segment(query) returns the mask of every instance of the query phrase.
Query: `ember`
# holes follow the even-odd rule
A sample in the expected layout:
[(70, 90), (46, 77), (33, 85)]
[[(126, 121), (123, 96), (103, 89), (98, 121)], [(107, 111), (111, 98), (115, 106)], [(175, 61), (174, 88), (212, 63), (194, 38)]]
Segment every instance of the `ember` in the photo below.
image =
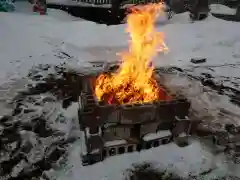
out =
[(117, 72), (110, 74), (100, 74), (96, 80), (95, 91), (96, 96), (99, 101), (104, 101), (109, 104), (122, 104), (143, 103), (169, 99), (169, 97), (165, 96), (164, 90), (158, 86), (153, 73), (154, 68), (151, 62), (153, 58), (157, 53), (158, 51), (163, 52), (168, 49), (164, 42), (163, 38), (163, 34), (161, 32), (157, 32), (154, 26), (156, 19), (159, 14), (163, 13), (163, 4), (162, 3), (158, 4), (152, 4), (141, 6), (136, 7), (131, 9), (131, 13), (127, 17), (128, 28), (127, 30), (130, 34), (131, 39), (128, 52), (121, 53), (122, 64)]

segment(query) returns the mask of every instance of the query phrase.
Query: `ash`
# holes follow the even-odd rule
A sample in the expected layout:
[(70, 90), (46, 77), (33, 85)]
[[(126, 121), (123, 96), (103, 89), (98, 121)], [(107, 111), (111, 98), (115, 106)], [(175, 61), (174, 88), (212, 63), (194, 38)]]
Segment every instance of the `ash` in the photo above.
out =
[(2, 178), (6, 180), (22, 180), (41, 179), (49, 179), (48, 175), (48, 171), (62, 167), (66, 161), (69, 145), (77, 139), (78, 135), (76, 129), (77, 105), (74, 101), (76, 100), (76, 88), (72, 89), (77, 76), (70, 76), (71, 73), (67, 74), (63, 66), (40, 65), (31, 70), (28, 77), (28, 84), (25, 89), (18, 93), (16, 97), (14, 97), (10, 104), (13, 108), (12, 112), (0, 118), (0, 173)]

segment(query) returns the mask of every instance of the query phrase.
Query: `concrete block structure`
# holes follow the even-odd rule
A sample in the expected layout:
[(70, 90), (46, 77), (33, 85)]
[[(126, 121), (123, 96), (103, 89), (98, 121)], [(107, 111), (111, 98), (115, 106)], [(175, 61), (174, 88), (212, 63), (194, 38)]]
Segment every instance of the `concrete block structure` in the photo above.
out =
[[(174, 138), (179, 136), (183, 132), (187, 135), (189, 134), (191, 126), (191, 122), (188, 118), (190, 103), (185, 97), (179, 94), (174, 94), (160, 83), (159, 84), (165, 92), (167, 97), (168, 95), (172, 99), (163, 99), (159, 101), (150, 103), (123, 104), (119, 105), (111, 104), (107, 104), (96, 99), (94, 91), (94, 82), (99, 73), (103, 73), (104, 71), (91, 75), (83, 76), (81, 94), (79, 98), (79, 122), (82, 134), (82, 159), (83, 165), (89, 165), (100, 161), (109, 156), (148, 149), (172, 142)], [(156, 74), (156, 78), (159, 79), (163, 78)]]

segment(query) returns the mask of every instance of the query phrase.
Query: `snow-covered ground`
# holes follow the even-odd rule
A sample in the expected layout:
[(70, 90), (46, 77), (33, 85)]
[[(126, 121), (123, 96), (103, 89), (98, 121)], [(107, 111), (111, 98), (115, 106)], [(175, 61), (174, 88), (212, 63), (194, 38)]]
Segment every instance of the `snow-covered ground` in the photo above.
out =
[[(72, 66), (81, 68), (89, 66), (88, 61), (114, 61), (118, 60), (117, 52), (127, 49), (128, 41), (128, 36), (125, 32), (126, 25), (110, 26), (100, 25), (69, 16), (68, 14), (55, 10), (49, 10), (49, 16), (40, 16), (36, 14), (30, 13), (30, 6), (19, 2), (15, 13), (0, 13), (0, 53), (1, 57), (0, 64), (0, 82), (5, 88), (8, 81), (15, 81), (25, 76), (33, 65), (44, 63), (52, 63), (57, 64), (65, 62)], [(154, 62), (156, 66), (177, 66), (187, 70), (191, 70), (197, 75), (207, 71), (215, 77), (220, 79), (224, 77), (228, 79), (232, 86), (238, 79), (240, 72), (238, 66), (240, 62), (240, 36), (239, 32), (240, 24), (235, 22), (227, 22), (210, 16), (207, 20), (200, 22), (190, 23), (188, 19), (188, 13), (176, 15), (172, 19), (164, 24), (157, 24), (159, 31), (164, 31), (166, 43), (170, 50), (168, 54), (162, 54), (155, 58)], [(168, 145), (143, 152), (123, 155), (109, 158), (102, 162), (91, 166), (85, 167), (81, 166), (80, 151), (80, 141), (74, 143), (70, 152), (68, 165), (63, 170), (52, 173), (50, 173), (58, 179), (85, 180), (119, 180), (123, 178), (123, 171), (135, 162), (152, 161), (163, 167), (167, 167), (176, 169), (182, 174), (189, 172), (199, 172), (207, 170), (211, 167), (217, 167), (214, 173), (220, 175), (228, 172), (236, 174), (239, 166), (226, 163), (222, 156), (214, 156), (206, 146), (194, 139), (189, 147), (183, 148), (178, 147), (174, 144)], [(182, 84), (184, 82), (177, 79), (168, 83), (174, 86), (178, 86), (188, 85), (184, 93), (192, 95), (191, 99), (195, 107), (203, 106), (202, 109), (209, 107), (212, 115), (216, 115), (220, 108), (226, 108), (237, 114), (234, 122), (237, 124), (239, 108), (229, 103), (227, 97), (221, 98), (217, 95), (213, 93), (207, 94), (206, 91), (202, 91), (199, 84)], [(189, 61), (194, 57), (207, 57), (207, 63), (195, 65)], [(13, 83), (10, 87), (15, 90), (22, 87)]]
[(212, 4), (210, 5), (211, 13), (221, 14), (234, 15), (236, 14), (236, 10), (228, 7), (221, 4)]

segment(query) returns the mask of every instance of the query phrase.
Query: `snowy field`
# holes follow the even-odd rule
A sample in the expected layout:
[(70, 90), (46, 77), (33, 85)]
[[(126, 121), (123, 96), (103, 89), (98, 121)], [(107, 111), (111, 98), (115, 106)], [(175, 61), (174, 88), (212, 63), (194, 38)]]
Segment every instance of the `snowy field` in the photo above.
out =
[[(1, 56), (0, 65), (1, 103), (1, 115), (5, 115), (8, 111), (4, 111), (5, 101), (14, 95), (16, 91), (24, 87), (24, 81), (19, 79), (26, 76), (32, 66), (40, 64), (58, 64), (65, 62), (70, 66), (78, 69), (90, 67), (90, 61), (118, 61), (117, 53), (128, 48), (128, 36), (125, 32), (126, 25), (109, 26), (96, 24), (72, 17), (65, 13), (57, 10), (49, 10), (48, 16), (41, 16), (32, 13), (29, 5), (21, 2), (16, 4), (16, 13), (0, 13), (0, 52)], [(165, 34), (165, 39), (170, 51), (166, 54), (162, 54), (155, 58), (154, 62), (157, 67), (177, 66), (193, 76), (198, 77), (210, 74), (217, 83), (222, 83), (229, 87), (239, 90), (240, 42), (239, 23), (224, 21), (211, 16), (202, 22), (190, 23), (188, 17), (188, 13), (176, 15), (170, 21), (157, 23), (157, 28)], [(190, 146), (182, 148), (172, 144), (139, 153), (128, 154), (109, 158), (104, 161), (91, 166), (82, 166), (80, 156), (80, 140), (77, 140), (70, 148), (67, 164), (64, 168), (56, 171), (50, 171), (46, 173), (60, 180), (122, 180), (124, 171), (134, 163), (146, 161), (154, 162), (160, 167), (167, 167), (175, 170), (182, 175), (186, 175), (190, 172), (194, 174), (213, 168), (215, 169), (211, 176), (217, 175), (221, 176), (228, 173), (239, 176), (239, 166), (226, 161), (225, 157), (221, 155), (215, 156), (207, 146), (201, 142), (193, 140)], [(238, 124), (240, 116), (240, 109), (229, 101), (229, 96), (220, 96), (214, 91), (205, 88), (198, 82), (191, 82), (184, 78), (174, 78), (168, 81), (169, 85), (184, 92), (192, 102), (192, 106), (207, 123), (210, 116), (209, 121), (217, 125), (229, 122)], [(61, 110), (67, 117), (74, 119), (77, 111), (76, 104), (72, 104), (69, 111)], [(75, 125), (73, 120), (71, 123), (64, 124), (59, 126), (61, 130), (70, 134)], [(202, 57), (207, 58), (207, 62), (197, 65), (190, 62), (191, 58), (196, 58)], [(228, 117), (219, 116), (219, 112), (224, 110), (229, 113)]]

